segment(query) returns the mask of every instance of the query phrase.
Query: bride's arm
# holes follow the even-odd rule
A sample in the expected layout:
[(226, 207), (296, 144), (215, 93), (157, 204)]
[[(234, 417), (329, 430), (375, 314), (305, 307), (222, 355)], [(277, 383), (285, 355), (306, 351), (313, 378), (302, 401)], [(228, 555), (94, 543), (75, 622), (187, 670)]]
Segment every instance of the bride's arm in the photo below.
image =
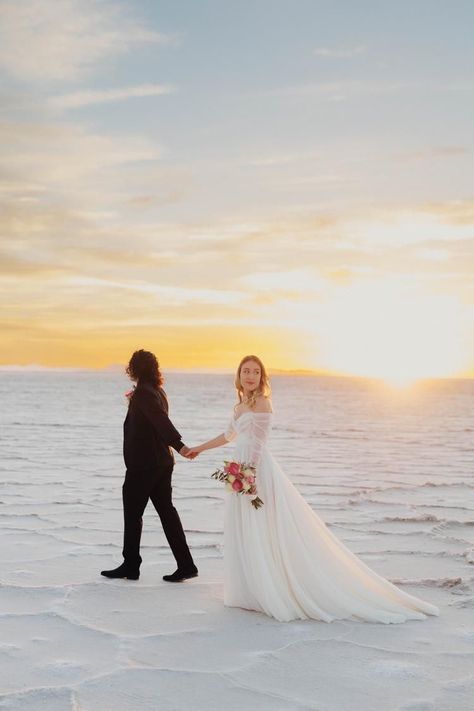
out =
[(233, 440), (237, 435), (233, 418), (231, 418), (226, 430), (226, 431), (215, 438), (195, 447), (192, 447), (186, 456), (189, 458), (194, 458), (200, 453), (206, 450), (216, 448), (224, 445)]
[(200, 453), (206, 450), (216, 448), (225, 445), (229, 441), (224, 433), (222, 433), (217, 437), (206, 442), (198, 446), (192, 447), (189, 454), (196, 453)]

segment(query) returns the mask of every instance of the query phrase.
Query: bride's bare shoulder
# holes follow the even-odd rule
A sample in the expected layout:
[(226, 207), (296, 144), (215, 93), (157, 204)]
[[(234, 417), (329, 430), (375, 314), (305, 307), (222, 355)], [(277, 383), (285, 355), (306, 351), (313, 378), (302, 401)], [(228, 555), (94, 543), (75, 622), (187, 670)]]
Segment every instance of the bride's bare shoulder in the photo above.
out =
[(263, 395), (259, 395), (256, 400), (254, 411), (255, 412), (263, 413), (268, 412), (270, 413), (273, 412), (271, 400), (269, 397)]

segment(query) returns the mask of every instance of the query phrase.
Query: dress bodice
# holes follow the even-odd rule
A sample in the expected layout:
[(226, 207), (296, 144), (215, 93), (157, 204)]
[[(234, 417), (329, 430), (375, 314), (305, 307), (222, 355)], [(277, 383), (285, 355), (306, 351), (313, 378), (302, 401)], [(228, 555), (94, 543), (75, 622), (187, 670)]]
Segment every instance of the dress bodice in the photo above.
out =
[(263, 449), (266, 445), (271, 428), (272, 418), (273, 416), (271, 412), (254, 412), (248, 411), (237, 417), (233, 415), (229, 422), (224, 435), (227, 441), (237, 440), (236, 444), (241, 451), (245, 449), (248, 460), (247, 463), (257, 466)]

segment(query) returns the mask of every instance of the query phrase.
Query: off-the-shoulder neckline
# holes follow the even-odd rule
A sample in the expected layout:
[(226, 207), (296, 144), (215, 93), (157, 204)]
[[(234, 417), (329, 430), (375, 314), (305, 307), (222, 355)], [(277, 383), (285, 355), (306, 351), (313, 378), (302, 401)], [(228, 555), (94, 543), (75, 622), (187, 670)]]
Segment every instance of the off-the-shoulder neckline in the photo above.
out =
[(272, 411), (262, 412), (257, 412), (247, 411), (238, 416), (237, 418), (235, 415), (233, 416), (236, 423), (239, 419), (240, 419), (246, 415), (272, 415), (273, 413)]

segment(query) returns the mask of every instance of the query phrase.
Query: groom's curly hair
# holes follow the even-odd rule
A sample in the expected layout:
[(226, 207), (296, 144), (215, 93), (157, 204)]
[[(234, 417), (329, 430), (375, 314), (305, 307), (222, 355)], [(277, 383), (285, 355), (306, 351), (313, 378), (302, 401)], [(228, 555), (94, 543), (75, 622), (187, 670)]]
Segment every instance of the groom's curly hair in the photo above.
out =
[(140, 381), (149, 383), (158, 388), (162, 386), (164, 382), (163, 376), (160, 370), (158, 361), (155, 355), (151, 352), (141, 349), (134, 352), (130, 359), (129, 363), (126, 369), (127, 375), (134, 381)]

